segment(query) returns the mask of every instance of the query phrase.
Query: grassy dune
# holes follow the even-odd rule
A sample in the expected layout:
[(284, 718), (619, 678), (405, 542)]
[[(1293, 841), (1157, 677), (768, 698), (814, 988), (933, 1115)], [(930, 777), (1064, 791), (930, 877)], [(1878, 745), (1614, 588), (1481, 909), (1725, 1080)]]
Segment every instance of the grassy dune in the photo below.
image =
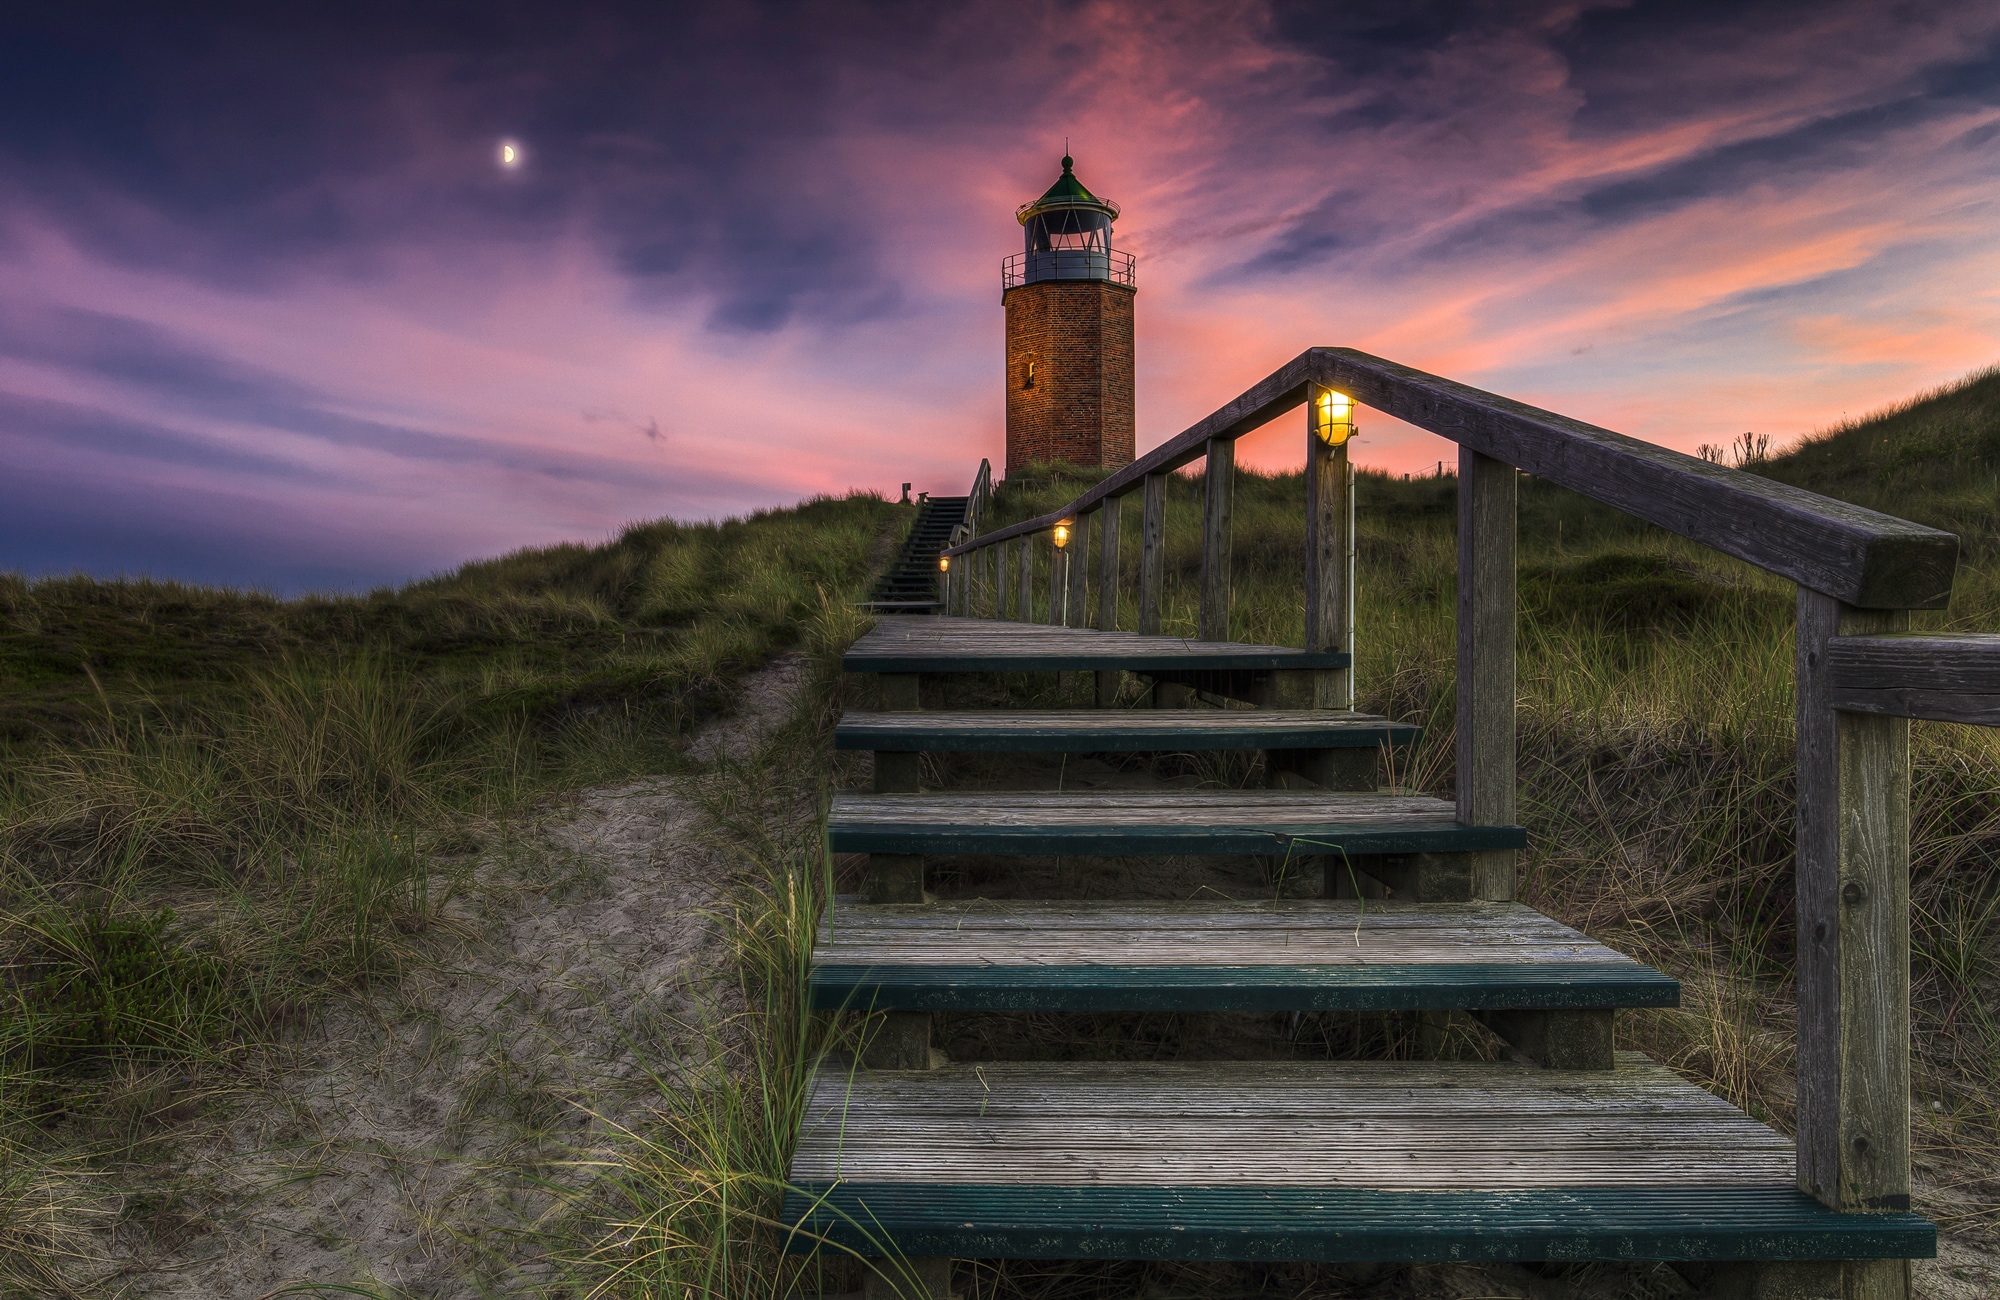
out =
[[(659, 1128), (637, 1134), (551, 1233), (557, 1294), (733, 1296), (765, 1294), (787, 1276), (774, 1211), (806, 1065), (833, 1028), (806, 1015), (799, 995), (812, 922), (829, 880), (807, 814), (831, 767), (825, 744), (839, 650), (860, 626), (842, 604), (908, 515), (876, 499), (850, 497), (714, 527), (637, 527), (609, 545), (525, 552), (365, 599), (284, 601), (159, 584), (0, 581), (0, 1285), (0, 1294), (60, 1294), (63, 1253), (84, 1250), (92, 1217), (125, 1213), (93, 1190), (152, 1129), (253, 1072), (279, 1029), (420, 959), (484, 819), (571, 789), (684, 766), (680, 745), (697, 719), (727, 704), (735, 677), (782, 645), (802, 644), (819, 668), (804, 713), (761, 763), (708, 787), (707, 830), (742, 862), (725, 915), (740, 966), (743, 1012), (714, 1030), (713, 1072), (661, 1086)], [(1791, 1118), (1791, 588), (1783, 583), (1531, 480), (1522, 496), (1521, 776), (1529, 900), (1684, 980), (1681, 1010), (1632, 1013), (1621, 1035), (1782, 1127)], [(1925, 1208), (1972, 1240), (2000, 1232), (2000, 868), (2000, 750), (1990, 732), (1918, 723), (1913, 854), (1919, 1159)], [(1968, 552), (1951, 608), (1930, 625), (2000, 629), (2000, 377), (1981, 376), (1747, 467), (1962, 533)], [(1427, 724), (1426, 740), (1397, 782), (1442, 791), (1452, 784), (1454, 480), (1362, 476), (1358, 676), (1363, 706)], [(1235, 636), (1295, 644), (1302, 629), (1300, 479), (1242, 474), (1237, 485)], [(1194, 631), (1202, 482), (1181, 477), (1169, 508), (1168, 630)], [(1053, 509), (1090, 480), (1057, 467), (1001, 491), (1000, 522)], [(1119, 1295), (1112, 1275), (1017, 1273), (1002, 1294)], [(1139, 520), (1130, 510), (1123, 543), (1129, 628)], [(1376, 1039), (1337, 1043), (1339, 1051), (1407, 1051), (1388, 1023)]]
[(727, 705), (739, 673), (795, 642), (812, 612), (850, 598), (912, 512), (859, 495), (711, 526), (640, 525), (606, 545), (532, 549), (369, 597), (280, 599), (164, 583), (0, 579), (0, 1132), (0, 1295), (61, 1295), (96, 1214), (126, 1213), (104, 1199), (107, 1157), (131, 1158), (151, 1133), (253, 1075), (275, 1035), (334, 997), (391, 977), (422, 953), (484, 823), (562, 792), (683, 765), (680, 750), (695, 721)]

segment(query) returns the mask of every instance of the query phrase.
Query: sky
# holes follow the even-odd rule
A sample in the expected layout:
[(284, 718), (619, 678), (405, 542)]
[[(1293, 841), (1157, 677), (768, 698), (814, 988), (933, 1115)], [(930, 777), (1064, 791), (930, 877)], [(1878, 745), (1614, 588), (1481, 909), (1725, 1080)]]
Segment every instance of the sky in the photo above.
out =
[[(0, 571), (169, 577), (294, 592), (394, 584), (523, 546), (601, 539), (643, 518), (712, 519), (850, 489), (960, 491), (1003, 443), (1001, 259), (1021, 246), (1013, 210), (1054, 181), (1066, 141), (1083, 183), (1123, 206), (1114, 241), (1137, 256), (1137, 445), (1160, 444), (1310, 346), (1351, 346), (1686, 451), (1754, 430), (1781, 444), (2000, 360), (2000, 6), (1977, 2), (1231, 2), (558, 4), (9, 5), (0, 39)], [(1430, 471), (1450, 445), (1364, 411), (1357, 459), (1396, 472)], [(1289, 417), (1244, 441), (1242, 462), (1274, 469), (1297, 462), (1304, 435)]]

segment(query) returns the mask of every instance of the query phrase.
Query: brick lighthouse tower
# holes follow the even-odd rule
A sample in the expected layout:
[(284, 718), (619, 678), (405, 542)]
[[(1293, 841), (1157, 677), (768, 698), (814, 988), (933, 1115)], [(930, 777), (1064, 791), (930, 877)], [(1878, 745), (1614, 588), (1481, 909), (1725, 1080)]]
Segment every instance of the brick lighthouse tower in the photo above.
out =
[(1003, 302), (1006, 320), (1006, 471), (1009, 476), (1031, 463), (1059, 460), (1113, 470), (1131, 462), (1135, 453), (1133, 302), (1136, 294), (1133, 256), (1111, 249), (1112, 224), (1120, 212), (1116, 204), (1091, 194), (1073, 175), (1073, 158), (1064, 156), (1061, 176), (1042, 197), (1017, 209), (1026, 249), (1003, 263)]

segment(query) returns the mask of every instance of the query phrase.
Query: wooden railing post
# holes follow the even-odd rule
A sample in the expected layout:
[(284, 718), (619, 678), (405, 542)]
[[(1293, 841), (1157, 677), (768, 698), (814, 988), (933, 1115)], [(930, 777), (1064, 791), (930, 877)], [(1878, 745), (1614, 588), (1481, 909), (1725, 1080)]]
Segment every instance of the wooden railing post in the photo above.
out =
[[(1457, 820), (1465, 825), (1512, 825), (1516, 821), (1515, 674), (1517, 504), (1517, 470), (1509, 464), (1461, 447), (1459, 460), (1458, 521), (1456, 739)], [(1514, 850), (1479, 853), (1473, 865), (1475, 898), (1511, 901), (1516, 891)]]
[(1066, 579), (1065, 624), (1072, 627), (1089, 627), (1087, 596), (1089, 569), (1090, 535), (1094, 519), (1094, 513), (1080, 515), (1076, 520), (1069, 548), (1070, 554), (1065, 558)]
[(1199, 637), (1204, 640), (1225, 641), (1229, 639), (1231, 591), (1233, 476), (1234, 443), (1232, 439), (1209, 438), (1207, 452)]
[(1158, 635), (1161, 627), (1165, 551), (1164, 536), (1168, 474), (1147, 474), (1143, 480), (1142, 528), (1138, 602), (1138, 633)]
[[(1119, 556), (1122, 498), (1114, 496), (1105, 498), (1099, 512), (1102, 517), (1097, 598), (1096, 627), (1103, 631), (1116, 631), (1118, 618)], [(1095, 702), (1098, 708), (1108, 708), (1115, 704), (1122, 690), (1123, 672), (1117, 669), (1099, 669), (1094, 673)]]
[[(1859, 1212), (1902, 1211), (1910, 1207), (1909, 719), (1832, 710), (1826, 701), (1825, 649), (1831, 637), (1908, 631), (1908, 610), (1861, 610), (1802, 586), (1798, 591), (1796, 871), (1798, 1051), (1796, 1148), (1799, 1188), (1836, 1210)], [(1847, 1264), (1847, 1296), (1897, 1300), (1908, 1295), (1907, 1265), (1899, 1260)]]
[(1098, 608), (1096, 624), (1099, 630), (1113, 631), (1117, 629), (1118, 611), (1120, 530), (1122, 497), (1107, 497), (1099, 512), (1102, 518), (1098, 589)]
[(995, 553), (996, 577), (995, 584), (994, 617), (998, 620), (1008, 619), (1012, 593), (1008, 583), (1008, 545), (1004, 541), (987, 548)]
[[(1354, 498), (1352, 469), (1346, 444), (1331, 447), (1314, 433), (1312, 407), (1308, 402), (1307, 412), (1305, 642), (1307, 650), (1339, 649), (1353, 655)], [(1354, 698), (1352, 666), (1320, 674), (1317, 704), (1322, 708), (1352, 709)]]
[(1021, 536), (1018, 551), (1017, 607), (1016, 619), (1022, 622), (1033, 622), (1033, 573), (1034, 569), (1033, 534)]

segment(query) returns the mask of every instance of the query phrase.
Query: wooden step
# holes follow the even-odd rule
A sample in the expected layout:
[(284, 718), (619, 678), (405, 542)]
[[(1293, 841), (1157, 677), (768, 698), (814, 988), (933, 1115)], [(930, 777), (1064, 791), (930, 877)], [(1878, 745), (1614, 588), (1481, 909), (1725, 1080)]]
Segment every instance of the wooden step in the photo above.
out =
[(835, 851), (893, 854), (1076, 855), (1281, 855), (1452, 853), (1524, 847), (1527, 838), (1521, 826), (1460, 826), (1452, 803), (1423, 795), (1172, 790), (1166, 791), (1071, 793), (969, 792), (922, 794), (835, 793), (828, 821), (829, 846)]
[(1227, 642), (1213, 642), (963, 617), (900, 618), (887, 615), (848, 649), (842, 665), (851, 672), (922, 673), (1120, 669), (1135, 671), (1232, 671), (1297, 669), (1316, 670), (1346, 667), (1349, 661), (1344, 653)]
[(1505, 1064), (1372, 1062), (987, 1063), (920, 1072), (854, 1073), (824, 1066), (815, 1076), (791, 1169), (784, 1221), (803, 1230), (790, 1249), (810, 1250), (810, 1233), (864, 1254), (983, 1258), (1283, 1260), (1800, 1260), (1928, 1257), (1935, 1254), (1935, 1228), (1913, 1213), (1836, 1214), (1795, 1190), (1791, 1142), (1733, 1107), (1634, 1053), (1620, 1053), (1617, 1069), (1578, 1075)]
[(816, 1009), (1074, 1011), (1217, 1011), (1450, 1009), (1583, 1009), (1678, 1005), (1678, 983), (1519, 903), (1412, 904), (1399, 901), (1130, 902), (977, 900), (878, 906), (841, 899), (821, 922), (810, 980), (812, 1004)]
[(834, 736), (836, 748), (856, 750), (958, 752), (1117, 752), (1351, 748), (1414, 744), (1421, 729), (1366, 713), (1324, 710), (1179, 709), (1170, 710), (1101, 709), (1052, 711), (845, 711)]

